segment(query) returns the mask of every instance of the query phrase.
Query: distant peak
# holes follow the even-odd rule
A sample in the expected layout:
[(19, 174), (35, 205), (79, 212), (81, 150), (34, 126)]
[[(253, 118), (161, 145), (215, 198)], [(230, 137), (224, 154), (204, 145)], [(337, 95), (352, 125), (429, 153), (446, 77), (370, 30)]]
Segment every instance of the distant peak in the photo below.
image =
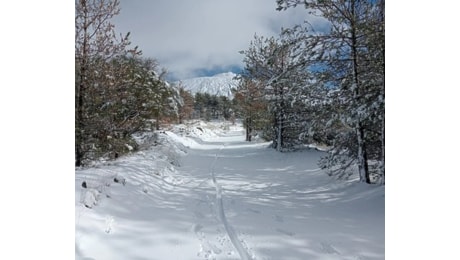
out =
[(225, 96), (232, 99), (233, 97), (232, 89), (236, 89), (239, 82), (233, 78), (238, 75), (232, 72), (225, 72), (223, 73), (216, 74), (213, 76), (199, 77), (183, 80), (181, 82), (185, 89), (190, 91), (194, 94), (199, 93), (207, 93), (212, 95)]

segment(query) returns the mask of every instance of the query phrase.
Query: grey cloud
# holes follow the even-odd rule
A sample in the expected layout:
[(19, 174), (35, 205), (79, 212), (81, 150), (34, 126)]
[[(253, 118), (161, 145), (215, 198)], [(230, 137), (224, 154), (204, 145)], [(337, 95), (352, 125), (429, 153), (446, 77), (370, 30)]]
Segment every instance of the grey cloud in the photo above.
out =
[(280, 12), (276, 11), (275, 0), (181, 0), (121, 0), (121, 13), (115, 19), (116, 30), (120, 32), (131, 31), (131, 39), (134, 45), (138, 45), (146, 57), (156, 58), (159, 62), (178, 78), (194, 77), (194, 72), (200, 69), (225, 68), (231, 66), (242, 66), (242, 56), (237, 52), (246, 49), (254, 34), (269, 36), (278, 34), (281, 27), (290, 27), (295, 24), (301, 23), (307, 16), (307, 12), (302, 7)]

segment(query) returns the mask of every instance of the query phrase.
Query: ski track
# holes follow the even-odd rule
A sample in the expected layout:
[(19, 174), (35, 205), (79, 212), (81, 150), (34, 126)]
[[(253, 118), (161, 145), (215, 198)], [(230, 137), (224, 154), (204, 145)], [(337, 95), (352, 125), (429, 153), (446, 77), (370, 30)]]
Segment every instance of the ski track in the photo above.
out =
[[(224, 226), (227, 233), (233, 245), (238, 252), (240, 256), (241, 260), (251, 260), (251, 258), (246, 250), (241, 243), (233, 227), (228, 223), (223, 206), (222, 193), (222, 188), (219, 184), (216, 179), (215, 172), (215, 165), (218, 158), (218, 154), (216, 154), (213, 162), (211, 166), (211, 177), (216, 190), (216, 197), (217, 213)], [(224, 144), (219, 150), (219, 152), (226, 148)]]
[[(78, 180), (76, 190), (80, 190), (79, 208), (76, 215), (76, 259), (148, 259), (144, 257), (154, 251), (153, 259), (196, 259), (215, 260), (220, 259), (263, 260), (288, 259), (297, 260), (308, 259), (329, 260), (348, 259), (356, 260), (360, 259), (379, 260), (384, 258), (382, 234), (382, 230), (374, 227), (383, 223), (371, 204), (382, 200), (365, 201), (361, 198), (372, 195), (372, 189), (360, 190), (361, 186), (333, 181), (324, 176), (321, 169), (307, 166), (297, 167), (301, 153), (287, 156), (276, 154), (270, 150), (256, 150), (250, 150), (263, 145), (245, 144), (234, 138), (241, 135), (230, 130), (207, 139), (190, 137), (191, 147), (187, 147), (191, 152), (182, 169), (174, 171), (168, 161), (160, 160), (158, 154), (140, 153), (129, 160), (125, 159), (111, 165), (80, 172), (81, 176)], [(84, 207), (86, 195), (94, 192), (95, 199), (93, 209)], [(360, 219), (348, 209), (349, 204), (356, 211), (366, 213)], [(114, 177), (126, 179), (128, 184), (114, 184)], [(131, 220), (132, 213), (125, 209), (135, 209), (138, 218)], [(241, 173), (242, 169), (250, 168), (251, 175)], [(310, 164), (311, 159), (302, 158), (304, 164)], [(358, 226), (359, 220), (364, 220), (362, 227)], [(80, 187), (83, 180), (87, 189)], [(227, 209), (223, 208), (225, 195)]]

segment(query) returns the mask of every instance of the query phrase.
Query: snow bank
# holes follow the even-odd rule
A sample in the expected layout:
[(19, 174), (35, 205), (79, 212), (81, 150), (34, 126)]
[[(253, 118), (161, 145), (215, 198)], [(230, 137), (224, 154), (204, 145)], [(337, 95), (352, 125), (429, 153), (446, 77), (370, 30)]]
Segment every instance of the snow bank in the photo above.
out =
[(317, 160), (325, 154), (312, 148), (293, 153), (280, 153), (266, 148), (266, 144), (249, 143), (244, 141), (244, 130), (241, 125), (232, 125), (226, 122), (191, 122), (183, 125), (174, 126), (170, 131), (139, 135), (136, 139), (145, 146), (146, 150), (91, 168), (76, 170), (76, 238), (76, 259), (146, 259), (217, 260), (240, 259), (267, 260), (290, 259), (296, 260), (311, 259), (361, 259), (376, 260), (385, 258), (384, 224), (385, 206), (385, 186), (369, 185), (350, 180), (342, 181), (331, 178), (318, 167)]

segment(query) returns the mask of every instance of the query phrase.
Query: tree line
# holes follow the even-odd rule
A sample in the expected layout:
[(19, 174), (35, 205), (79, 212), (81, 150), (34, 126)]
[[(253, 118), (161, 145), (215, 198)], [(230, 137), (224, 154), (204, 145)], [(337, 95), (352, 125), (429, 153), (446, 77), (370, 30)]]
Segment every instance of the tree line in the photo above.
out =
[(227, 98), (200, 94), (195, 97), (178, 85), (171, 85), (165, 80), (166, 72), (155, 59), (142, 57), (142, 52), (137, 46), (132, 48), (128, 33), (124, 35), (115, 33), (115, 27), (111, 20), (120, 13), (119, 0), (77, 0), (75, 5), (75, 166), (83, 166), (101, 158), (108, 159), (114, 159), (139, 147), (131, 136), (137, 132), (159, 130), (160, 125), (195, 118), (204, 118), (209, 120), (215, 118), (229, 118), (231, 111), (231, 103)]
[(111, 19), (120, 13), (119, 0), (77, 0), (75, 4), (75, 132), (75, 166), (82, 166), (99, 158), (115, 158), (138, 147), (131, 136), (134, 132), (158, 128), (161, 120), (165, 118), (177, 115), (180, 101), (179, 91), (170, 86), (164, 79), (166, 72), (160, 68), (156, 60), (142, 57), (142, 52), (136, 47), (130, 48), (129, 34), (123, 35), (117, 35)]
[(384, 0), (277, 0), (277, 10), (281, 11), (301, 5), (305, 7), (306, 13), (321, 17), (327, 22), (328, 29), (318, 30), (308, 22), (286, 29), (277, 37), (266, 37), (255, 35), (248, 49), (243, 51), (245, 67), (241, 75), (236, 97), (242, 102), (244, 121), (248, 131), (261, 130), (272, 142), (272, 146), (279, 151), (288, 151), (306, 143), (324, 144), (329, 147), (328, 154), (319, 164), (331, 174), (341, 177), (350, 175), (356, 166), (362, 182), (371, 183), (371, 174), (378, 174), (384, 184), (385, 146), (385, 67)]
[(385, 155), (385, 68), (384, 0), (277, 0), (277, 10), (281, 11), (301, 5), (305, 7), (306, 13), (321, 17), (327, 22), (327, 29), (317, 29), (308, 22), (284, 29), (278, 37), (266, 37), (255, 35), (247, 50), (242, 51), (245, 68), (239, 77), (240, 83), (232, 99), (199, 93), (194, 96), (179, 85), (169, 85), (165, 79), (166, 72), (155, 59), (144, 58), (138, 47), (132, 47), (128, 35), (117, 34), (111, 19), (120, 13), (119, 0), (77, 0), (75, 7), (75, 165), (81, 166), (99, 158), (115, 158), (137, 147), (131, 135), (136, 132), (159, 129), (161, 123), (181, 122), (188, 119), (200, 118), (205, 120), (242, 118), (247, 131), (246, 138), (250, 142), (254, 131), (261, 132), (264, 138), (272, 141), (272, 147), (281, 152), (288, 151), (307, 143), (322, 144), (330, 148), (319, 164), (332, 175), (349, 176), (356, 166), (361, 180), (370, 184), (372, 173), (378, 173), (384, 183)]

